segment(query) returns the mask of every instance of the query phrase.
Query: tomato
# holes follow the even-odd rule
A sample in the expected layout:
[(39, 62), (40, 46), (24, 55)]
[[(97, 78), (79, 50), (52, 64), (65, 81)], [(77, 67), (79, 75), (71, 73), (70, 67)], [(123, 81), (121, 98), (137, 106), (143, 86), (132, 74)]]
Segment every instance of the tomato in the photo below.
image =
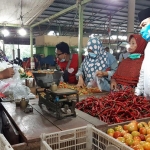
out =
[(124, 136), (125, 139), (129, 138), (133, 138), (133, 137), (130, 133), (126, 133)]
[(150, 150), (150, 143), (149, 142), (146, 142), (143, 144), (144, 150)]
[(113, 130), (115, 129), (110, 128), (107, 130), (107, 134), (112, 133), (116, 132)]
[(150, 136), (150, 134), (146, 134), (148, 135), (145, 135), (145, 139), (149, 138)]
[(146, 142), (150, 142), (150, 138), (149, 136), (146, 140)]
[(134, 131), (138, 131), (137, 123), (131, 123), (129, 124), (128, 125), (128, 131), (130, 132)]
[(141, 122), (137, 124), (138, 128), (139, 129), (144, 126), (143, 125)]
[(114, 128), (116, 132), (117, 131), (122, 131), (123, 130), (122, 126), (118, 125), (120, 126), (118, 126)]
[(128, 125), (124, 125), (123, 128), (124, 130), (128, 130)]
[(143, 141), (145, 140), (145, 135), (141, 134), (139, 135), (141, 136), (139, 136), (142, 142)]
[(134, 138), (133, 136), (133, 139), (139, 141), (140, 143), (141, 139), (139, 136), (135, 136)]
[(145, 127), (141, 127), (139, 130), (140, 134), (142, 134), (146, 135), (147, 133), (147, 129)]
[(138, 140), (134, 140), (133, 138), (133, 142), (132, 145), (134, 146), (140, 144), (140, 141)]
[(127, 138), (126, 140), (125, 138), (125, 143), (130, 146), (133, 144), (133, 139), (131, 138)]
[(134, 150), (144, 150), (143, 146), (139, 144), (136, 145), (132, 147)]
[(117, 138), (120, 142), (125, 143), (125, 138), (123, 137), (119, 137)]
[(123, 130), (120, 131), (122, 135), (123, 136), (128, 132), (124, 130)]
[(150, 121), (148, 121), (148, 125), (150, 128)]
[(148, 128), (148, 124), (145, 122), (141, 122), (145, 128)]
[(141, 134), (137, 131), (132, 131), (132, 133), (131, 133), (133, 137), (135, 136), (139, 136)]
[(122, 135), (120, 131), (115, 131), (113, 137), (116, 138), (123, 136)]
[(114, 137), (114, 133), (108, 133), (109, 136)]
[(145, 130), (147, 130), (147, 134), (150, 134), (150, 127)]

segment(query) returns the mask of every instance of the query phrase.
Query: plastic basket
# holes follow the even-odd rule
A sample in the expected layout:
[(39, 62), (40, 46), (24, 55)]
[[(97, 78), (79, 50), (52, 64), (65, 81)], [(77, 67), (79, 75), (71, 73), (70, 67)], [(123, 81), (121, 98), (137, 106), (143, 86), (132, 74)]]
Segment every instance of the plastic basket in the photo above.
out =
[(0, 133), (0, 150), (14, 150), (9, 143), (5, 138), (2, 133), (1, 135)]
[(105, 133), (97, 129), (91, 125), (87, 125), (87, 126), (82, 127), (69, 130), (62, 131), (49, 134), (45, 134), (44, 132), (41, 136), (41, 150), (132, 150), (132, 148), (131, 148), (117, 140), (111, 137)]

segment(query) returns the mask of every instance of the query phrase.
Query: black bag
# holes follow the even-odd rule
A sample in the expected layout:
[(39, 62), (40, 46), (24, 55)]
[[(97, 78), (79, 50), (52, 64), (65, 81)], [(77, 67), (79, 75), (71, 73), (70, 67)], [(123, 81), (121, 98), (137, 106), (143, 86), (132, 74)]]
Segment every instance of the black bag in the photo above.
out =
[(68, 82), (69, 78), (69, 74), (68, 69), (70, 65), (72, 59), (72, 55), (71, 53), (70, 58), (67, 65), (65, 70), (64, 71), (63, 76), (64, 82)]

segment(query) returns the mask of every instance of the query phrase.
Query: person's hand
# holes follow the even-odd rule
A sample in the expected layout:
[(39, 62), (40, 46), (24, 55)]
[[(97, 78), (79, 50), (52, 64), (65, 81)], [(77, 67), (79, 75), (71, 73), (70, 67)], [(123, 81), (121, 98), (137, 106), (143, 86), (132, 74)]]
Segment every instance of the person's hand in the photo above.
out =
[(14, 71), (12, 67), (10, 68), (8, 68), (0, 72), (0, 79), (6, 79), (12, 77), (13, 77), (14, 73)]
[(86, 86), (82, 77), (83, 76), (79, 76), (78, 84), (75, 86), (82, 88)]
[(96, 74), (97, 77), (103, 77), (104, 76), (104, 72), (102, 71), (97, 71)]
[(117, 89), (117, 84), (115, 80), (116, 79), (111, 79), (111, 90), (113, 90)]

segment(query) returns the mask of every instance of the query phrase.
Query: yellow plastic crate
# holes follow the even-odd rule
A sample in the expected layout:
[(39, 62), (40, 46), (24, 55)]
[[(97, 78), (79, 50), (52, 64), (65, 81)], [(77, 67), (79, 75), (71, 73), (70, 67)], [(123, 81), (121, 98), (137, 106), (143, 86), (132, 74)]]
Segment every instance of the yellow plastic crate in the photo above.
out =
[(6, 139), (3, 135), (4, 134), (0, 134), (0, 150), (14, 150)]
[(105, 133), (97, 129), (93, 126), (92, 125), (88, 125), (86, 126), (69, 130), (62, 131), (49, 134), (47, 134), (43, 133), (41, 136), (41, 150), (132, 150), (132, 148), (131, 148), (117, 140), (111, 137)]

